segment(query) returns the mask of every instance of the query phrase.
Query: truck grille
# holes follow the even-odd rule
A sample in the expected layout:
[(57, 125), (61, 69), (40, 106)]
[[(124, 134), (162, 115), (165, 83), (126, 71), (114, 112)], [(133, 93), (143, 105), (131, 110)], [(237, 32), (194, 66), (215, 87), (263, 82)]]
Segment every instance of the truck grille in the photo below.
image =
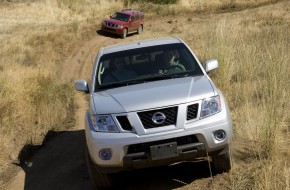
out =
[(191, 120), (196, 118), (197, 116), (198, 109), (198, 105), (197, 103), (195, 104), (189, 105), (187, 108), (187, 120)]
[[(156, 110), (152, 110), (143, 112), (139, 112), (138, 115), (145, 129), (155, 128), (160, 127), (171, 125), (175, 125), (176, 124), (177, 114), (178, 107), (171, 107), (169, 108), (160, 109)], [(159, 122), (154, 122), (154, 116), (159, 115), (157, 114), (165, 116), (166, 117), (162, 119), (161, 118)]]
[(119, 25), (108, 22), (105, 22), (105, 26), (110, 27), (117, 28), (118, 26)]
[(132, 131), (133, 129), (127, 117), (128, 116), (118, 116), (116, 117), (119, 123), (123, 130)]

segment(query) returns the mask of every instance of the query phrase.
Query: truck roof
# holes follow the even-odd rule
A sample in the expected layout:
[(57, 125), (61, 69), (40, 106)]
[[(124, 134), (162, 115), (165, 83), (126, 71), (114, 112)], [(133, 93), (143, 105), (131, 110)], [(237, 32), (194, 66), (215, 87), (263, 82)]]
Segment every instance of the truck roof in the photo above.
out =
[(130, 9), (124, 9), (120, 11), (117, 12), (122, 13), (124, 13), (128, 15), (133, 15), (135, 13), (139, 13), (143, 14), (143, 12)]
[(172, 37), (166, 37), (162, 38), (150, 39), (136, 41), (134, 42), (123, 43), (112, 45), (105, 47), (102, 48), (102, 52), (103, 54), (107, 54), (115, 52), (117, 52), (125, 50), (134, 49), (144, 47), (154, 46), (159, 45), (168, 44), (179, 43), (183, 43), (183, 41), (178, 38)]

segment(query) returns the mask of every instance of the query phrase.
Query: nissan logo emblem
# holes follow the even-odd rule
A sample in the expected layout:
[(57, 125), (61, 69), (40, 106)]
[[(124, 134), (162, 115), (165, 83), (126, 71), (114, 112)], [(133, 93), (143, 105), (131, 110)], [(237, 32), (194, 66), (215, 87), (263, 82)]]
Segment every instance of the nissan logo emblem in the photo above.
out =
[(156, 124), (161, 124), (165, 121), (166, 117), (164, 113), (160, 112), (155, 112), (157, 113), (154, 113), (152, 117), (152, 121)]

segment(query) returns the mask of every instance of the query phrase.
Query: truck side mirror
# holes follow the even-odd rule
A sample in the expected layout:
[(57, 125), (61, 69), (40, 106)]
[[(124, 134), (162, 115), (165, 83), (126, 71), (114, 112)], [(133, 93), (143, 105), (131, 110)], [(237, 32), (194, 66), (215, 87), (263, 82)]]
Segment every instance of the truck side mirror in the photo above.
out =
[(88, 84), (86, 80), (78, 80), (76, 81), (75, 82), (75, 88), (77, 91), (81, 91), (87, 93), (88, 95), (89, 91), (89, 87)]
[(205, 61), (205, 65), (206, 69), (205, 67), (206, 73), (208, 73), (213, 70), (217, 68), (218, 68), (219, 65), (217, 60), (216, 59), (213, 59)]

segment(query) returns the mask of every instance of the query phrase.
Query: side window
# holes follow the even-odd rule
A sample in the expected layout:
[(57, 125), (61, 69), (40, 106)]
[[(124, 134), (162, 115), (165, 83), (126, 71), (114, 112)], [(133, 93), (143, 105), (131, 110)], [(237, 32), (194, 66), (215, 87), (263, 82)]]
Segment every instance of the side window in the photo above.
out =
[(134, 22), (135, 20), (135, 16), (133, 16), (135, 15), (131, 16), (131, 21)]
[(137, 22), (140, 18), (139, 19), (139, 15), (138, 13), (135, 17), (135, 19)]

